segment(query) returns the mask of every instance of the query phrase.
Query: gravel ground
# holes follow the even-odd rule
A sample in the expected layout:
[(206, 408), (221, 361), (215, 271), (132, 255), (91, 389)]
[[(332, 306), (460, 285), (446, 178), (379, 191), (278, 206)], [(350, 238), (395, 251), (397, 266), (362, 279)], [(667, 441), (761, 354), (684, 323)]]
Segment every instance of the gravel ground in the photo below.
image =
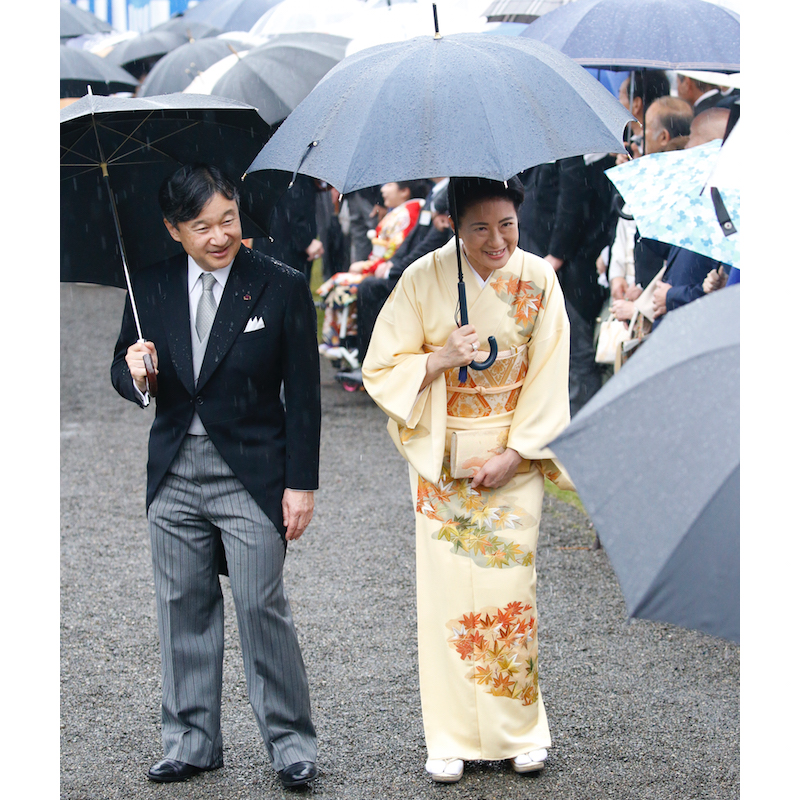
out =
[(418, 697), (412, 508), (405, 465), (385, 433), (385, 417), (365, 393), (351, 394), (341, 390), (328, 363), (323, 363), (323, 427), (321, 480), (315, 519), (303, 538), (290, 546), (284, 574), (307, 667), (318, 735), (321, 776), (309, 790), (284, 791), (270, 766), (248, 704), (235, 619), (227, 579), (222, 584), (228, 605), (223, 705), (225, 768), (170, 787), (151, 783), (144, 778), (148, 766), (160, 758), (160, 673), (151, 567), (144, 504), (147, 432), (153, 415), (119, 398), (109, 384), (109, 367), (124, 302), (123, 291), (95, 286), (61, 285), (61, 439), (61, 797), (69, 800), (267, 798), (304, 794), (333, 800), (447, 798), (515, 800), (521, 798), (668, 800), (675, 798), (737, 798), (739, 794), (739, 647), (699, 633), (647, 621), (628, 621), (618, 584), (603, 550), (594, 550), (590, 521), (571, 505), (546, 497), (538, 551), (541, 683), (554, 743), (544, 772), (520, 777), (502, 763), (470, 762), (460, 784), (434, 785), (423, 772), (425, 750)]

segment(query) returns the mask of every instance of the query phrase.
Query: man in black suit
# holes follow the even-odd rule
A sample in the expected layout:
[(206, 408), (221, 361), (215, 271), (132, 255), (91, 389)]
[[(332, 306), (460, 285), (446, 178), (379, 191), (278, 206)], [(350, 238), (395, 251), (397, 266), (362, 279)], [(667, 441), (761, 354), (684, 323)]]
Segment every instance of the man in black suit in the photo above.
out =
[[(126, 306), (111, 371), (113, 385), (122, 396), (144, 407), (150, 400), (143, 356), (150, 353), (157, 371), (156, 413), (150, 436), (147, 472), (147, 504), (154, 570), (162, 667), (162, 736), (165, 758), (149, 769), (148, 778), (158, 782), (177, 782), (222, 765), (220, 710), (222, 681), (223, 611), (218, 571), (226, 561), (237, 613), (250, 702), (272, 762), (284, 786), (304, 785), (316, 777), (316, 736), (311, 717), (306, 674), (282, 580), (286, 543), (299, 537), (311, 520), (318, 481), (320, 403), (315, 311), (308, 286), (300, 272), (242, 246), (237, 187), (217, 169), (208, 165), (187, 165), (166, 180), (158, 197), (170, 237), (181, 243), (185, 253), (137, 272), (132, 280), (140, 321), (151, 340), (138, 341), (130, 300)], [(279, 397), (284, 384), (285, 408)]]
[(570, 411), (573, 416), (602, 385), (602, 375), (596, 362), (593, 338), (595, 320), (609, 291), (597, 282), (596, 258), (613, 237), (616, 215), (611, 204), (615, 190), (603, 172), (615, 164), (615, 155), (586, 156), (579, 156), (539, 165), (526, 172), (523, 182), (527, 194), (519, 213), (521, 246), (546, 259), (556, 271), (563, 291), (570, 324), (570, 348), (569, 381)]

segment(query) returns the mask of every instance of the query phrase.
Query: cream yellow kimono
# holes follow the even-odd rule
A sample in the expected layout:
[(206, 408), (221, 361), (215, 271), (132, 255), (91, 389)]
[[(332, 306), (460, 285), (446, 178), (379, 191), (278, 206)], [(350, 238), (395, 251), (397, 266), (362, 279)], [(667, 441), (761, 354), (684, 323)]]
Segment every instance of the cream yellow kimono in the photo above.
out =
[[(459, 386), (457, 369), (450, 370), (420, 392), (429, 352), (443, 345), (456, 326), (457, 276), (455, 241), (409, 266), (380, 313), (363, 366), (364, 387), (389, 417), (389, 434), (409, 464), (412, 497), (416, 508), (417, 591), (420, 685), (428, 757), (501, 760), (552, 744), (538, 682), (538, 627), (535, 556), (545, 474), (556, 481), (569, 481), (546, 446), (569, 422), (568, 378), (569, 328), (562, 292), (554, 271), (544, 260), (516, 248), (507, 265), (493, 273), (482, 289), (470, 267), (464, 264), (469, 319), (478, 332), (483, 352), (490, 334), (496, 337), (500, 352), (494, 366), (484, 371), (470, 370), (465, 386)], [(450, 438), (453, 431), (508, 427), (508, 444), (531, 462), (501, 489), (471, 488), (471, 479), (453, 479), (450, 473)]]

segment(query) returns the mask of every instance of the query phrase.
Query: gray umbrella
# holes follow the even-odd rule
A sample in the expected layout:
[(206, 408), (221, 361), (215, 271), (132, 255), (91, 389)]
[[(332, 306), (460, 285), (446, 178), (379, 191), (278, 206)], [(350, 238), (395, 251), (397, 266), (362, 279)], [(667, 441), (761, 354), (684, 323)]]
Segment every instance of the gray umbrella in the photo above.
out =
[(126, 69), (137, 77), (141, 77), (149, 71), (157, 61), (165, 55), (188, 41), (188, 37), (181, 33), (173, 31), (150, 31), (140, 34), (133, 38), (125, 40), (116, 45), (105, 57), (112, 62)]
[(87, 34), (102, 32), (109, 32), (113, 30), (112, 26), (91, 13), (63, 0), (60, 4), (60, 38), (63, 40)]
[(246, 59), (240, 60), (215, 83), (211, 93), (250, 104), (257, 108), (262, 118), (271, 125), (284, 120), (330, 70), (343, 59), (349, 39), (322, 33), (310, 32), (279, 35), (250, 51)]
[(188, 42), (162, 57), (155, 65), (141, 84), (138, 94), (141, 97), (183, 92), (198, 75), (220, 60), (235, 53), (253, 48), (252, 44), (242, 43), (234, 40), (211, 37)]
[(740, 23), (738, 14), (706, 0), (575, 0), (536, 19), (519, 34), (549, 44), (584, 66), (626, 70), (639, 68), (712, 70), (722, 72), (738, 72), (740, 59)]
[(630, 615), (668, 622), (739, 642), (739, 285), (731, 286), (672, 311), (625, 365), (586, 405), (551, 446), (568, 470), (619, 579)]
[(87, 86), (90, 86), (93, 93), (99, 95), (107, 95), (119, 92), (133, 92), (138, 84), (138, 80), (122, 68), (89, 51), (60, 45), (60, 89), (61, 97), (83, 97), (87, 92)]

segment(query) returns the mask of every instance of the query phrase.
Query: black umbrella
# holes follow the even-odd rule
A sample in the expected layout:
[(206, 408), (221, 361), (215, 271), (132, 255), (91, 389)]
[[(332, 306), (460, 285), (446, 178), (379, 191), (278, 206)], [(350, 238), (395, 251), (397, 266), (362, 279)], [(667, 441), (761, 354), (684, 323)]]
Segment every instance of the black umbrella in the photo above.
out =
[[(318, 177), (343, 193), (392, 181), (447, 176), (469, 176), (505, 180), (532, 166), (555, 159), (595, 152), (623, 152), (621, 133), (631, 117), (611, 94), (582, 68), (549, 46), (516, 37), (469, 33), (434, 36), (376, 46), (351, 55), (334, 67), (277, 130), (248, 171), (283, 169)], [(489, 367), (494, 359), (472, 363), (473, 370)], [(466, 323), (466, 303), (460, 302), (462, 324)]]
[(192, 21), (199, 20), (215, 26), (224, 32), (237, 31), (249, 31), (263, 14), (273, 7), (279, 4), (282, 0), (201, 0), (198, 4), (184, 11), (184, 19)]
[(146, 77), (139, 88), (138, 96), (143, 97), (184, 91), (197, 76), (218, 61), (233, 54), (251, 49), (253, 45), (231, 39), (211, 37), (185, 43), (159, 60)]
[(101, 32), (109, 32), (113, 30), (112, 26), (91, 13), (63, 0), (60, 5), (60, 36), (62, 40), (79, 36), (85, 34), (89, 34)]
[(149, 31), (118, 43), (105, 57), (110, 61), (123, 67), (139, 78), (151, 70), (155, 63), (165, 55), (188, 41), (188, 37), (175, 31)]
[[(214, 164), (234, 179), (238, 178), (266, 140), (270, 129), (252, 107), (221, 98), (182, 94), (145, 98), (104, 98), (89, 94), (61, 111), (61, 280), (65, 282), (87, 282), (128, 288), (139, 335), (143, 339), (129, 279), (133, 271), (180, 251), (180, 246), (166, 234), (156, 196), (163, 179), (185, 163), (202, 162)], [(265, 236), (268, 216), (262, 209), (259, 225), (247, 212), (247, 201), (243, 198), (243, 231), (246, 236)]]
[(739, 642), (739, 508), (740, 288), (735, 284), (672, 311), (624, 366), (585, 406), (550, 447), (566, 466), (617, 575), (631, 616), (665, 621)]
[(245, 58), (238, 62), (215, 83), (211, 94), (236, 99), (256, 107), (261, 115), (271, 126), (286, 118), (332, 68), (343, 59), (349, 39), (322, 33), (280, 34), (264, 44), (252, 49)]
[(87, 91), (89, 85), (93, 94), (106, 95), (118, 92), (133, 92), (138, 84), (138, 80), (124, 69), (89, 51), (61, 45), (60, 50), (60, 97), (82, 97)]

